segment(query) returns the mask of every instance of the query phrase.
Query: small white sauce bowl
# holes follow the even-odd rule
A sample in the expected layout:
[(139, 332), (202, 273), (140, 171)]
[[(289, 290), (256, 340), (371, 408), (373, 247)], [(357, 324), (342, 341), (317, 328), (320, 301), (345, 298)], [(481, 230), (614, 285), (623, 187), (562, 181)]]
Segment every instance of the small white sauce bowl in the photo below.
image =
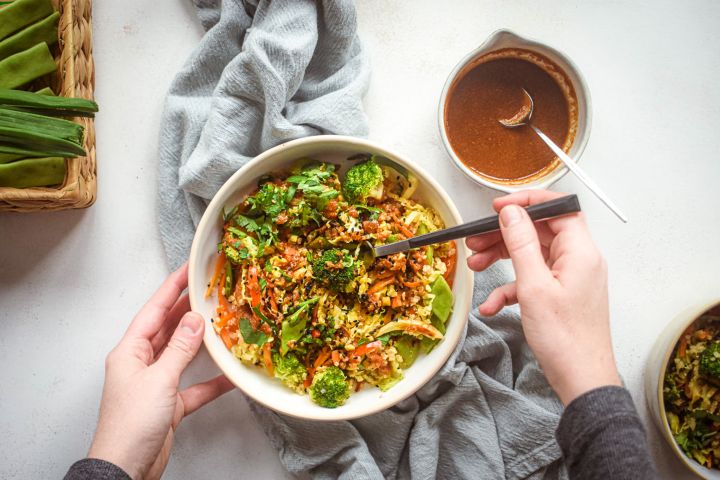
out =
[(300, 395), (286, 387), (277, 379), (269, 377), (264, 368), (244, 365), (227, 349), (213, 328), (211, 318), (216, 316), (217, 299), (215, 295), (205, 299), (204, 295), (217, 258), (217, 245), (221, 238), (223, 227), (221, 217), (223, 207), (232, 208), (256, 185), (259, 177), (268, 173), (288, 170), (296, 160), (307, 157), (340, 165), (342, 171), (354, 163), (347, 160), (349, 156), (359, 153), (370, 153), (385, 156), (415, 174), (420, 183), (413, 198), (435, 209), (448, 227), (462, 223), (462, 218), (453, 202), (441, 186), (428, 174), (408, 159), (373, 142), (350, 137), (325, 135), (305, 138), (287, 142), (264, 152), (237, 171), (220, 189), (208, 206), (198, 226), (192, 245), (189, 262), (189, 295), (192, 309), (204, 316), (206, 323), (204, 342), (210, 355), (230, 381), (256, 401), (280, 413), (304, 419), (329, 421), (353, 419), (385, 410), (411, 395), (428, 382), (446, 362), (457, 345), (465, 328), (469, 312), (473, 286), (473, 276), (463, 260), (469, 255), (463, 241), (456, 242), (458, 259), (453, 281), (454, 309), (448, 321), (446, 335), (429, 354), (418, 357), (412, 366), (404, 371), (404, 378), (386, 392), (366, 387), (352, 394), (344, 405), (334, 409), (323, 408), (312, 402), (308, 395)]
[(714, 480), (720, 480), (720, 470), (706, 468), (690, 458), (686, 456), (674, 439), (669, 425), (664, 404), (663, 394), (664, 380), (669, 360), (675, 347), (684, 331), (701, 316), (708, 311), (720, 305), (720, 298), (709, 302), (702, 303), (687, 309), (675, 317), (663, 330), (652, 347), (647, 362), (645, 370), (645, 391), (647, 404), (655, 424), (663, 437), (676, 455), (690, 471), (702, 478)]
[(462, 162), (455, 152), (448, 138), (445, 121), (445, 107), (450, 89), (457, 78), (464, 68), (480, 57), (499, 50), (511, 48), (529, 50), (547, 58), (556, 64), (567, 76), (576, 94), (578, 107), (578, 121), (576, 137), (568, 153), (575, 161), (579, 161), (589, 138), (591, 126), (591, 104), (590, 93), (586, 83), (578, 68), (566, 55), (555, 49), (537, 41), (524, 38), (509, 30), (502, 29), (495, 32), (480, 46), (462, 59), (451, 72), (443, 88), (438, 109), (438, 120), (441, 138), (446, 150), (456, 167), (472, 180), (487, 187), (508, 193), (528, 189), (546, 189), (565, 175), (568, 169), (561, 164), (551, 171), (544, 175), (526, 182), (512, 184), (492, 181), (492, 179), (480, 175)]

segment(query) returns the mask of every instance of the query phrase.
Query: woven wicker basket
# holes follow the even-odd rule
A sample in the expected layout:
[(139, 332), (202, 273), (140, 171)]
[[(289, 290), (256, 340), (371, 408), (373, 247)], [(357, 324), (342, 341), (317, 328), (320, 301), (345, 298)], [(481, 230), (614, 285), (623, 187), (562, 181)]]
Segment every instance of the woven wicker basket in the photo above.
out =
[[(93, 99), (95, 74), (92, 52), (92, 0), (52, 0), (60, 13), (59, 26), (59, 42), (54, 51), (58, 70), (48, 82), (56, 93), (63, 96)], [(85, 140), (84, 145), (88, 156), (66, 159), (67, 172), (65, 180), (61, 186), (53, 188), (31, 188), (19, 189), (0, 187), (0, 211), (12, 211), (23, 212), (45, 210), (57, 210), (88, 207), (95, 201), (97, 187), (96, 181), (95, 134), (93, 118), (76, 118), (72, 119), (85, 127)]]

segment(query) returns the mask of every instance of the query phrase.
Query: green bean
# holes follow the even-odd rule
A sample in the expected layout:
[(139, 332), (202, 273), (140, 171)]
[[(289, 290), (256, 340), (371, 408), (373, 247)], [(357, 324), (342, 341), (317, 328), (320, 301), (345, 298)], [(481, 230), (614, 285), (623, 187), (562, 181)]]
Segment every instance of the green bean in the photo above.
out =
[(0, 164), (4, 164), (7, 163), (24, 158), (25, 158), (25, 155), (18, 154), (14, 154), (0, 153)]
[(19, 158), (51, 156), (59, 156), (67, 158), (71, 158), (77, 156), (76, 154), (68, 152), (64, 153), (50, 152), (34, 147), (20, 147), (4, 143), (0, 140), (0, 154), (14, 155)]
[(43, 42), (29, 49), (6, 58), (0, 61), (0, 88), (17, 88), (26, 84), (37, 78), (55, 71), (56, 67), (54, 60), (46, 43)]
[(85, 155), (85, 150), (80, 146), (73, 142), (47, 134), (14, 128), (4, 127), (0, 127), (0, 144), (18, 147), (32, 150), (39, 153), (41, 152), (48, 155), (68, 157)]
[(0, 9), (0, 40), (18, 31), (24, 27), (50, 15), (54, 12), (54, 8), (49, 0), (15, 0), (4, 8)]
[(57, 11), (53, 14), (25, 28), (1, 41), (0, 42), (0, 60), (28, 49), (42, 42), (52, 45), (58, 41), (58, 33), (57, 28), (60, 15)]
[(24, 130), (31, 132), (35, 131), (60, 138), (74, 143), (78, 145), (82, 145), (84, 134), (84, 127), (78, 124), (64, 119), (56, 118), (25, 112), (10, 110), (4, 108), (0, 108), (0, 127), (14, 128)]
[(22, 160), (11, 163), (0, 165), (0, 187), (24, 188), (31, 187), (49, 186), (61, 184), (64, 180), (66, 173), (65, 159), (58, 157), (42, 158)]
[(97, 104), (93, 101), (80, 98), (71, 98), (42, 95), (37, 93), (7, 89), (0, 89), (0, 107), (6, 109), (10, 109), (57, 116), (85, 116), (92, 117), (98, 110)]

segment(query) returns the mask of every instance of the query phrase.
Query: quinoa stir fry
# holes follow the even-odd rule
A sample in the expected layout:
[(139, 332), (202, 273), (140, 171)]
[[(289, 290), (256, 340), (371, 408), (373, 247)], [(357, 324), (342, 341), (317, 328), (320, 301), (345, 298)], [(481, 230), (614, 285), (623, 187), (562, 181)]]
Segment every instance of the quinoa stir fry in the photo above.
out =
[(434, 209), (412, 200), (418, 180), (381, 157), (363, 155), (350, 158), (358, 161), (341, 179), (334, 165), (304, 158), (291, 171), (270, 174), (260, 179), (257, 189), (224, 215), (223, 236), (218, 246), (218, 259), (206, 294), (218, 296), (217, 316), (213, 319), (214, 329), (231, 352), (243, 363), (258, 365), (298, 394), (309, 394), (312, 401), (326, 408), (342, 406), (352, 392), (371, 385), (386, 391), (403, 378), (403, 370), (409, 367), (420, 353), (428, 353), (444, 335), (453, 304), (451, 286), (457, 251), (453, 241), (374, 259), (369, 245), (390, 243), (445, 227)]
[(688, 457), (709, 468), (720, 468), (720, 389), (720, 315), (706, 313), (690, 326), (683, 334), (670, 360), (664, 381), (663, 394), (668, 421), (675, 440)]

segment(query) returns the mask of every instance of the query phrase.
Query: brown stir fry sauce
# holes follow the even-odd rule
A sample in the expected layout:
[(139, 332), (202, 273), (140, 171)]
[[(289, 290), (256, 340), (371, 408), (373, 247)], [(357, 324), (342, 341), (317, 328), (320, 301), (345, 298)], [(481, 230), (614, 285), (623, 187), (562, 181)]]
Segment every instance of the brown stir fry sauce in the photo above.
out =
[(532, 52), (516, 49), (506, 49), (483, 56), (461, 72), (449, 92), (445, 107), (445, 122), (448, 138), (456, 154), (464, 164), (474, 171), (493, 180), (508, 183), (523, 183), (549, 172), (557, 165), (556, 157), (528, 126), (511, 129), (503, 127), (497, 120), (512, 117), (525, 103), (522, 88), (526, 89), (533, 98), (535, 106), (531, 122), (567, 151), (574, 141), (577, 125), (577, 100), (570, 82), (553, 62)]

